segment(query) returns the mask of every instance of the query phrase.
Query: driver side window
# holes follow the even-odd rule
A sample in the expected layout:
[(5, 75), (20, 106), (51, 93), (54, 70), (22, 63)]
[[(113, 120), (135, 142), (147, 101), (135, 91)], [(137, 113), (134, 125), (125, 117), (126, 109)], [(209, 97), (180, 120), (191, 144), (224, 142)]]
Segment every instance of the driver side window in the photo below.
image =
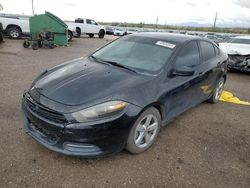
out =
[(176, 68), (185, 66), (186, 67), (195, 67), (193, 66), (199, 65), (200, 61), (199, 51), (197, 42), (195, 41), (191, 41), (185, 46), (181, 50), (177, 57), (175, 64), (175, 66)]

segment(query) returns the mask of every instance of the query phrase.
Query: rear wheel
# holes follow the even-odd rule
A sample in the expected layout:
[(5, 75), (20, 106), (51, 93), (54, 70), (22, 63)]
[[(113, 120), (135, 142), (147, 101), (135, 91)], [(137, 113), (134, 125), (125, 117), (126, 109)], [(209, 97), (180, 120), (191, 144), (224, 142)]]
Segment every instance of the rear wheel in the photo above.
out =
[(75, 37), (79, 38), (81, 35), (81, 29), (80, 28), (76, 28), (76, 30), (77, 36)]
[(155, 141), (159, 133), (161, 125), (161, 117), (159, 112), (156, 108), (152, 107), (150, 107), (142, 113), (134, 124), (130, 131), (126, 146), (126, 150), (127, 150), (131, 153), (136, 154), (141, 153), (145, 151), (152, 146), (152, 145)]
[(104, 30), (100, 30), (98, 34), (99, 38), (104, 38), (105, 35), (105, 31)]
[(224, 88), (224, 86), (225, 80), (222, 76), (218, 82), (213, 94), (208, 100), (208, 102), (213, 103), (217, 103), (219, 100), (221, 96), (222, 92)]
[(67, 40), (70, 41), (71, 41), (73, 37), (73, 33), (72, 32), (68, 30), (67, 36)]
[(8, 27), (7, 33), (8, 31), (8, 36), (13, 39), (17, 39), (21, 38), (22, 33), (20, 29), (17, 27), (10, 27), (9, 29)]
[(88, 34), (90, 38), (93, 38), (94, 36), (94, 34)]

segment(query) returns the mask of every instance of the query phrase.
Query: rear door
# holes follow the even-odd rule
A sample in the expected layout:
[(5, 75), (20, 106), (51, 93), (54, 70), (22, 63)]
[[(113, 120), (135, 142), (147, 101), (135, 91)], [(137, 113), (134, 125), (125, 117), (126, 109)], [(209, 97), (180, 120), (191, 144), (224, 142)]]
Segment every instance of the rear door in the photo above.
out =
[(221, 64), (219, 56), (220, 56), (220, 51), (217, 46), (207, 41), (200, 40), (199, 43), (200, 48), (201, 52), (202, 60), (200, 70), (199, 68), (200, 76), (203, 81), (201, 82), (200, 89), (201, 91), (200, 100), (203, 101), (209, 98), (214, 90), (216, 86), (218, 80), (221, 75), (221, 70), (220, 66)]

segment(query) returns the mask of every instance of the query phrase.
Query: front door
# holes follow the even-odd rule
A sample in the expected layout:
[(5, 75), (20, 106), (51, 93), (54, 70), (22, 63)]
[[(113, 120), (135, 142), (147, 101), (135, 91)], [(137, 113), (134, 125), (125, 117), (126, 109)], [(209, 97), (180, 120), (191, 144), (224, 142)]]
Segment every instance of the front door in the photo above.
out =
[(171, 78), (167, 78), (165, 85), (166, 91), (163, 98), (165, 106), (166, 120), (170, 120), (176, 117), (187, 109), (200, 103), (200, 99), (201, 91), (199, 87), (202, 80), (206, 78), (200, 76), (199, 70), (201, 66), (201, 60), (199, 48), (197, 41), (192, 41), (188, 43), (180, 50), (175, 59), (170, 67), (170, 70), (177, 70), (181, 68), (186, 68), (194, 71), (193, 75), (187, 76), (176, 75)]

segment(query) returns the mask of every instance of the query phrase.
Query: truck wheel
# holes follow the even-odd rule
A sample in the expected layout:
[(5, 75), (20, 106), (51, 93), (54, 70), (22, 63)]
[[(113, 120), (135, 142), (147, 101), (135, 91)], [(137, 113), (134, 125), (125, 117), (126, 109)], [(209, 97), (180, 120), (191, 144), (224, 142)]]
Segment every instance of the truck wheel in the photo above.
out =
[(89, 37), (92, 38), (94, 37), (94, 34), (89, 34)]
[(76, 28), (76, 30), (77, 36), (75, 37), (79, 38), (81, 35), (81, 29), (80, 28)]
[(13, 39), (17, 39), (21, 38), (22, 33), (20, 29), (17, 27), (10, 27), (9, 29), (8, 27), (7, 33), (8, 31), (8, 36)]
[(100, 39), (101, 38), (104, 38), (105, 34), (105, 31), (104, 30), (100, 30), (98, 35)]
[(73, 36), (72, 32), (68, 30), (67, 37), (68, 41), (71, 41), (73, 37)]

